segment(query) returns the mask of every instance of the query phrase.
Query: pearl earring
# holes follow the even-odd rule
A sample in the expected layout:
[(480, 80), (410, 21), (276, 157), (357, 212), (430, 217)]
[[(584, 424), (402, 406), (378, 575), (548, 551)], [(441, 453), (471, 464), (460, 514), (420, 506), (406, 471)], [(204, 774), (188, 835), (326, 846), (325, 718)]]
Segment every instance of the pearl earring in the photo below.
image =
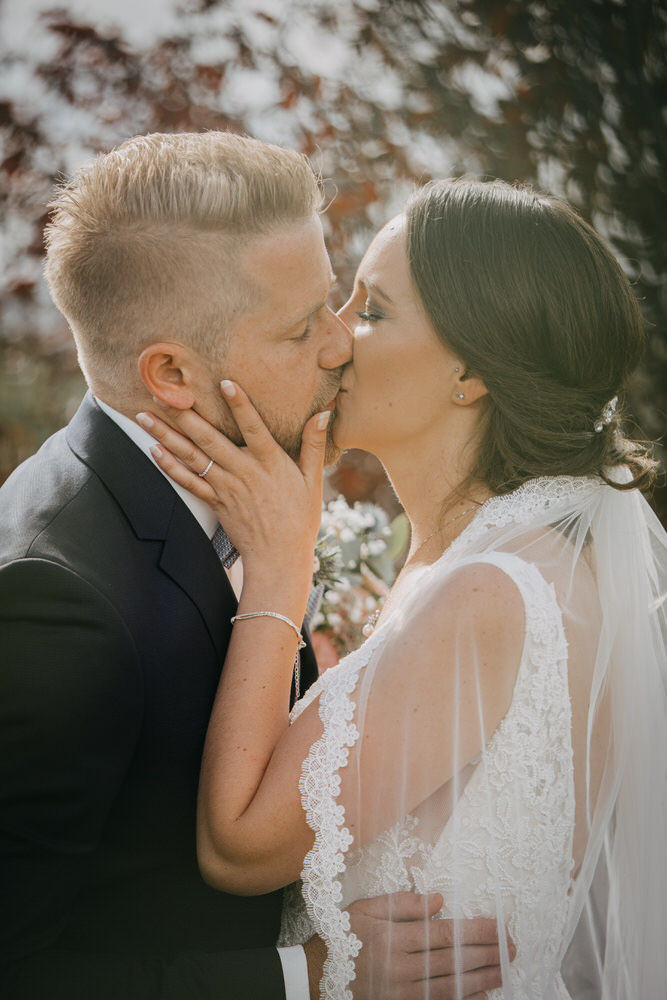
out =
[(456, 372), (454, 373), (458, 373), (460, 372), (460, 368), (459, 367), (455, 367), (454, 371)]
[(465, 397), (464, 393), (456, 392), (455, 395), (456, 398), (460, 399), (464, 399)]

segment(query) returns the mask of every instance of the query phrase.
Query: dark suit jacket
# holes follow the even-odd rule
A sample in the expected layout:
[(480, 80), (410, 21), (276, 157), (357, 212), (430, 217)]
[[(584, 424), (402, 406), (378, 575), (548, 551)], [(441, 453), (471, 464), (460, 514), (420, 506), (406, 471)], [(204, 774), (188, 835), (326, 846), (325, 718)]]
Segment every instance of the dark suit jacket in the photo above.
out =
[[(209, 715), (229, 637), (236, 598), (206, 535), (160, 472), (87, 395), (73, 421), (12, 475), (0, 492), (0, 849), (2, 997), (36, 1000), (222, 1000), (226, 997), (278, 998), (284, 996), (279, 958), (273, 946), (278, 932), (280, 894), (236, 898), (207, 887), (199, 875), (195, 850), (195, 807), (199, 765)], [(306, 685), (316, 669), (310, 646), (301, 664)]]

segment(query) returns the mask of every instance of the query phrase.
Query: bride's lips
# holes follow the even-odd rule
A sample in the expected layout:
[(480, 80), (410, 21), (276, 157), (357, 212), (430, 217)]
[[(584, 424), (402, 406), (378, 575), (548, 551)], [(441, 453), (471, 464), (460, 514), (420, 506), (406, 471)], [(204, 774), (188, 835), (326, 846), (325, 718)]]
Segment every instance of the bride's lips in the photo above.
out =
[(333, 409), (334, 415), (336, 415), (341, 398), (345, 394), (346, 390), (340, 387), (336, 396), (333, 402), (334, 404)]
[(330, 409), (336, 410), (335, 409), (338, 401), (341, 395), (347, 391), (340, 385), (338, 390), (331, 403)]

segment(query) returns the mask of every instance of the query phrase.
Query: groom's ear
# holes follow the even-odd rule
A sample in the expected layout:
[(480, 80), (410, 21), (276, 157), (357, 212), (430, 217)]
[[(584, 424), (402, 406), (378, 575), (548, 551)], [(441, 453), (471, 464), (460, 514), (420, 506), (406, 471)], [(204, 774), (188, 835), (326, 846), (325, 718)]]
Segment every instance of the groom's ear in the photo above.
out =
[(191, 408), (195, 401), (195, 381), (196, 361), (191, 351), (181, 344), (168, 342), (159, 342), (151, 344), (143, 350), (138, 360), (138, 365), (140, 376), (149, 394), (170, 407), (181, 409)]

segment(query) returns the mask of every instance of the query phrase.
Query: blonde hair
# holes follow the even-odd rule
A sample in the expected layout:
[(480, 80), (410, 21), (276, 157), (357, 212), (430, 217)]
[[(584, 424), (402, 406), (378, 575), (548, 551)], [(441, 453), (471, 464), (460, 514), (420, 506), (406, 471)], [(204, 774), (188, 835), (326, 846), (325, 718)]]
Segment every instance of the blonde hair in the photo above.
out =
[(47, 253), (45, 271), (54, 302), (71, 325), (83, 373), (97, 392), (104, 387), (116, 396), (134, 392), (139, 385), (135, 359), (149, 343), (169, 339), (189, 346), (213, 363), (220, 362), (235, 322), (252, 304), (258, 293), (238, 266), (239, 252), (252, 238), (270, 233), (278, 225), (300, 221), (321, 209), (321, 193), (308, 159), (298, 153), (228, 132), (138, 135), (79, 170), (52, 201), (53, 214), (46, 233)]

